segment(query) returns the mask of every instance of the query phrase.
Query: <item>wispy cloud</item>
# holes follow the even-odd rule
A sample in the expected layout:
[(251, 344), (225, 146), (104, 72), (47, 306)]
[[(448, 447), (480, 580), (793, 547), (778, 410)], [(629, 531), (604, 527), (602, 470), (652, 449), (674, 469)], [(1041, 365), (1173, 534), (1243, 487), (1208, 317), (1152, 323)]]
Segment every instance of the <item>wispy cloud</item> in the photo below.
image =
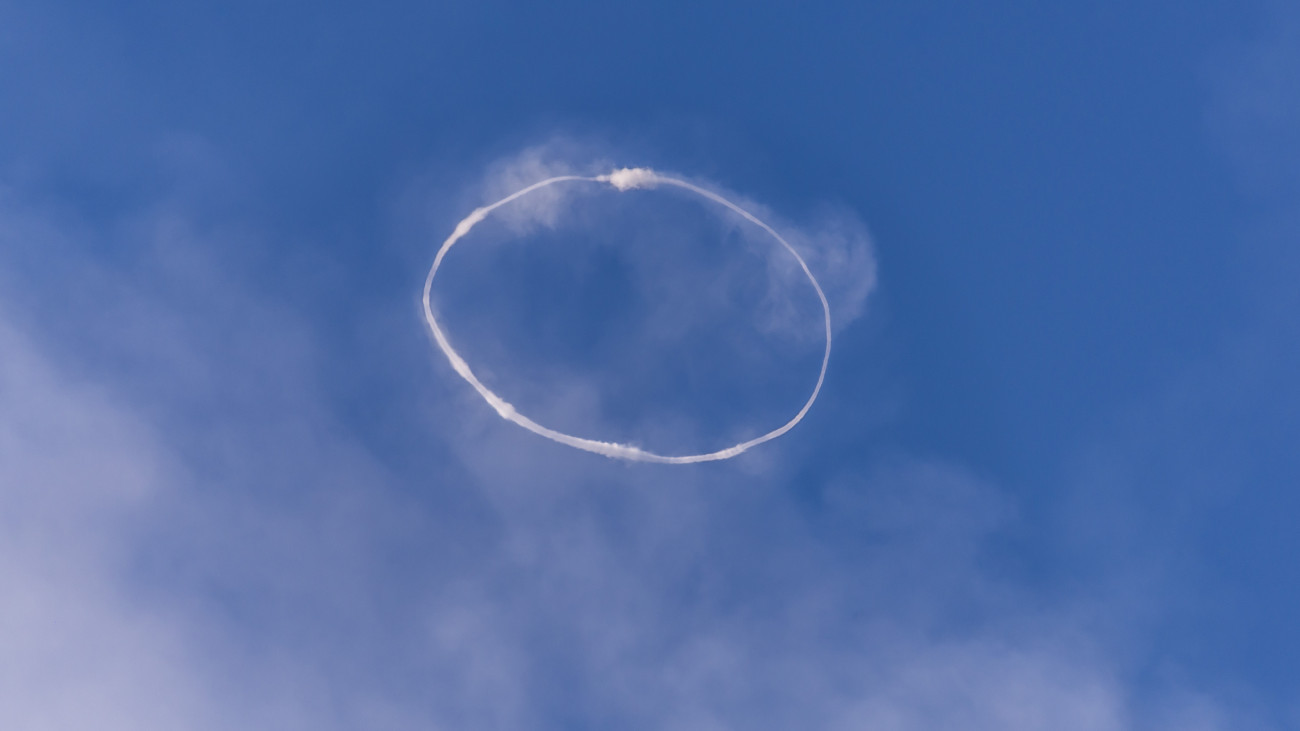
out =
[[(244, 281), (219, 257), (226, 235), (189, 222), (182, 209), (147, 213), (115, 233), (10, 206), (0, 218), (6, 271), (0, 366), (0, 572), (13, 591), (0, 612), (0, 698), (0, 722), (16, 728), (201, 728), (845, 728), (1154, 728), (1237, 723), (1215, 700), (1188, 693), (1152, 699), (1136, 690), (1123, 661), (1071, 607), (1043, 607), (1022, 587), (983, 569), (988, 542), (1017, 516), (998, 487), (942, 462), (899, 457), (865, 474), (844, 470), (826, 480), (796, 481), (795, 448), (782, 442), (729, 464), (675, 468), (617, 463), (568, 450), (503, 425), (460, 390), (439, 384), (427, 341), (394, 338), (365, 357), (322, 336), (323, 325)], [(322, 364), (357, 357), (355, 378), (371, 378), (365, 403), (383, 418), (345, 419)], [(401, 292), (361, 328), (383, 328), (391, 317), (418, 331)], [(96, 256), (115, 235), (143, 241), (147, 256)]]

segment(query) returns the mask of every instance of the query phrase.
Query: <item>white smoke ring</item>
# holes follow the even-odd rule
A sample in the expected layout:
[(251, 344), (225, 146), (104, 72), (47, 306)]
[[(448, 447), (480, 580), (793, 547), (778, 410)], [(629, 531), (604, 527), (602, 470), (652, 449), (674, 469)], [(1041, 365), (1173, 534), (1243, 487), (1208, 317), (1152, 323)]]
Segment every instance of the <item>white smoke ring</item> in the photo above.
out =
[[(685, 181), (663, 175), (646, 168), (625, 168), (594, 177), (567, 175), (549, 178), (528, 186), (486, 206), (478, 208), (460, 221), (438, 251), (426, 278), (423, 293), (423, 303), (425, 318), (435, 340), (454, 368), (502, 418), (552, 441), (612, 458), (669, 464), (687, 464), (728, 459), (758, 445), (782, 436), (802, 420), (817, 398), (824, 381), (832, 346), (832, 329), (829, 303), (819, 283), (798, 251), (772, 227), (736, 204), (713, 192)], [(783, 425), (760, 436), (717, 451), (701, 454), (674, 456), (659, 455), (631, 445), (596, 440), (575, 436), (540, 425), (518, 411), (479, 380), (442, 331), (432, 311), (429, 298), (434, 277), (451, 247), (497, 208), (550, 185), (569, 181), (605, 182), (622, 191), (664, 184), (688, 190), (725, 207), (764, 230), (779, 242), (797, 261), (818, 295), (824, 312), (825, 348), (817, 380), (810, 396), (795, 415)]]

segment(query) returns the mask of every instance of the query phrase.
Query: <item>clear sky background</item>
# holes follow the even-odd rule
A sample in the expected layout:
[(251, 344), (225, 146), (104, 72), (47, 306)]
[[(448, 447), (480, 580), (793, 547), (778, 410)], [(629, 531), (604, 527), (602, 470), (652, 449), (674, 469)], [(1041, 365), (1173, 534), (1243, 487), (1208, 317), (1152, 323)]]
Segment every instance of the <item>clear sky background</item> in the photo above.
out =
[[(1300, 13), (1286, 2), (870, 3), (93, 3), (0, 0), (0, 727), (18, 729), (1283, 729), (1300, 727), (1300, 285)], [(601, 165), (642, 165), (686, 175), (754, 203), (803, 246), (832, 296), (837, 338), (822, 398), (792, 433), (734, 461), (681, 468), (623, 464), (549, 443), (499, 420), (450, 369), (424, 330), (417, 295), (438, 244), (468, 211), (553, 170), (603, 171)], [(449, 262), (438, 303), (453, 337), (504, 393), (566, 428), (683, 451), (723, 446), (797, 410), (819, 360), (815, 303), (758, 237), (683, 198), (654, 192), (584, 196), (553, 226), (478, 228)]]

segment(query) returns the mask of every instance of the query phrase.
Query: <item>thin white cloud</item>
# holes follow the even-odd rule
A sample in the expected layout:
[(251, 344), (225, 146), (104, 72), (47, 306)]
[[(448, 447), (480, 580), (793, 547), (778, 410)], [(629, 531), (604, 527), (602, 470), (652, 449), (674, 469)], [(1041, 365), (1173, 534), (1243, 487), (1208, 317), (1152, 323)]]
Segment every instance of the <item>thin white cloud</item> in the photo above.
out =
[(104, 729), (219, 728), (214, 711), (186, 653), (182, 628), (127, 594), (117, 580), (130, 556), (122, 541), (124, 528), (165, 488), (164, 478), (169, 462), (140, 420), (118, 406), (96, 384), (68, 382), (9, 323), (0, 309), (0, 512), (0, 582), (5, 588), (0, 613), (0, 727), (38, 731), (93, 727)]
[[(421, 444), (377, 458), (319, 390), (317, 364), (333, 352), (304, 335), (310, 325), (250, 295), (201, 254), (222, 245), (181, 226), (154, 227), (186, 271), (91, 273), (86, 268), (7, 260), (5, 296), (23, 301), (18, 329), (0, 326), (0, 573), (10, 589), (0, 612), (0, 726), (29, 729), (294, 729), (741, 728), (1007, 728), (1162, 729), (1106, 644), (1065, 612), (1046, 611), (980, 569), (980, 546), (1013, 515), (995, 488), (951, 467), (906, 461), (867, 477), (841, 475), (820, 496), (839, 519), (816, 519), (785, 485), (789, 455), (774, 443), (764, 470), (743, 472), (744, 462), (676, 470), (591, 459), (516, 430), (479, 429), (458, 396), (443, 397), (414, 366), (393, 369), (395, 381), (373, 384), (430, 407), (399, 426), (414, 428)], [(1238, 728), (1240, 717), (1213, 698), (1189, 695), (1167, 701), (1165, 728)], [(92, 345), (46, 324), (62, 304), (66, 290), (89, 292), (81, 323), (104, 340)], [(955, 601), (998, 610), (1005, 617), (956, 628), (941, 621)], [(412, 340), (381, 352), (406, 364), (427, 362), (426, 343)], [(67, 247), (34, 247), (52, 256), (96, 250), (102, 242), (66, 231)], [(57, 292), (35, 278), (51, 265), (60, 272)], [(35, 232), (0, 215), (0, 232)], [(98, 365), (119, 360), (138, 362), (131, 370)], [(6, 238), (0, 258), (20, 249)]]

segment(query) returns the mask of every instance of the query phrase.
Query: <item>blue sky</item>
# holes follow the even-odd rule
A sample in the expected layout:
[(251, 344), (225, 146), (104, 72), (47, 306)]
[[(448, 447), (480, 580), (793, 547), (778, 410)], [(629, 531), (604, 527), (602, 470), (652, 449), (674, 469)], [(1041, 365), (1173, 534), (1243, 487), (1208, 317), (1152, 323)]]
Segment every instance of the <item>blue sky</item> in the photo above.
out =
[[(0, 2), (0, 715), (3, 728), (208, 729), (1282, 729), (1300, 726), (1299, 534), (1300, 414), (1300, 14), (1284, 3), (830, 3), (418, 4), (35, 2)], [(804, 251), (831, 298), (837, 337), (824, 390), (806, 419), (785, 437), (730, 462), (682, 467), (628, 464), (562, 448), (501, 421), (448, 366), (423, 328), (418, 292), (438, 244), (467, 212), (549, 172), (643, 164), (691, 178), (752, 204)], [(762, 237), (696, 202), (659, 191), (577, 192), (542, 209), (552, 225), (486, 225), (456, 248), (437, 298), (452, 338), (495, 387), (548, 423), (674, 451), (704, 451), (777, 425), (800, 405), (818, 365), (816, 301)]]

